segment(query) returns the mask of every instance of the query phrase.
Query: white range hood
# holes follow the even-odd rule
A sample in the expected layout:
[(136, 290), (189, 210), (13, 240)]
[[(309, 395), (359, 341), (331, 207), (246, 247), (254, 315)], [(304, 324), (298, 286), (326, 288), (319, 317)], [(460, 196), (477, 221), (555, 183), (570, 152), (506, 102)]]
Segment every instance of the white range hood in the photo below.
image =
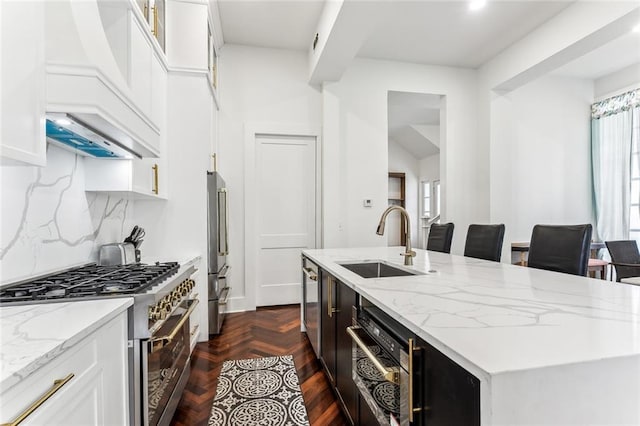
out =
[[(133, 18), (135, 4), (128, 0), (101, 2), (94, 0), (59, 0), (46, 3), (46, 103), (47, 119), (53, 122), (58, 119), (67, 120), (88, 129), (89, 133), (79, 135), (86, 138), (88, 134), (98, 135), (108, 148), (114, 147), (114, 156), (99, 156), (105, 158), (156, 157), (160, 155), (160, 132), (158, 124), (153, 122), (148, 111), (142, 110), (136, 101), (134, 92), (131, 87), (132, 76), (128, 64), (132, 60), (130, 48), (130, 26), (136, 23)], [(56, 139), (48, 135), (48, 140)]]

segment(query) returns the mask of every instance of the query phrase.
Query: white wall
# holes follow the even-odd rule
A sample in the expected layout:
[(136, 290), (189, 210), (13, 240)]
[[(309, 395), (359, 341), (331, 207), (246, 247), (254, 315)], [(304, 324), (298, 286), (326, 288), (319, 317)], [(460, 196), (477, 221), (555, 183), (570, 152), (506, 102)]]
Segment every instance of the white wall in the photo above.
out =
[[(357, 246), (377, 246), (386, 244), (375, 233), (375, 227), (382, 212), (386, 206), (388, 161), (387, 96), (389, 90), (445, 95), (446, 114), (441, 116), (442, 138), (441, 154), (443, 166), (441, 172), (444, 204), (443, 219), (464, 228), (472, 221), (479, 221), (478, 198), (487, 194), (478, 188), (476, 132), (476, 74), (474, 70), (363, 59), (356, 59), (339, 82), (323, 84), (323, 161), (326, 166), (324, 170), (324, 247)], [(454, 234), (453, 253), (461, 253), (464, 245), (464, 235)], [(364, 208), (361, 201), (365, 198), (373, 199), (373, 208)]]
[[(419, 160), (395, 141), (389, 139), (388, 146), (388, 172), (396, 172), (405, 173), (405, 207), (410, 216), (411, 224), (411, 239), (413, 244), (416, 245), (418, 241), (419, 209)], [(393, 213), (388, 218), (388, 223), (386, 228), (388, 233), (387, 239), (390, 245), (400, 245), (400, 215), (397, 213)]]
[(491, 206), (492, 210), (491, 223), (505, 223), (506, 231), (504, 241), (503, 259), (510, 259), (510, 243), (516, 241), (529, 241), (532, 228), (535, 224), (563, 224), (592, 223), (592, 203), (590, 161), (590, 105), (593, 99), (593, 85), (591, 80), (549, 76), (539, 79), (503, 96), (495, 96), (491, 105), (491, 175), (492, 189)]
[[(244, 136), (245, 124), (264, 123), (320, 127), (321, 118), (321, 98), (319, 92), (307, 84), (308, 72), (307, 54), (303, 52), (250, 47), (225, 44), (221, 50), (219, 59), (221, 82), (219, 127), (218, 158), (219, 170), (226, 180), (230, 199), (230, 251), (229, 262), (233, 269), (233, 288), (231, 293), (230, 310), (249, 310), (255, 308), (255, 283), (245, 282), (245, 234), (244, 230), (245, 214), (255, 214), (255, 212), (245, 212), (244, 193), (245, 189), (244, 172), (245, 157)], [(255, 268), (255, 264), (246, 267)]]
[(440, 154), (436, 154), (424, 158), (419, 161), (419, 175), (421, 181), (426, 180), (432, 182), (440, 179)]
[(99, 246), (106, 243), (120, 242), (129, 234), (132, 224), (133, 202), (123, 198), (93, 193), (85, 193), (85, 173), (92, 172), (85, 169), (84, 157), (75, 154), (53, 145), (47, 145), (47, 167), (21, 166), (0, 166), (1, 213), (0, 218), (0, 282), (5, 283), (19, 279), (63, 269), (97, 260)]
[(601, 100), (605, 98), (617, 95), (629, 90), (640, 88), (640, 64), (634, 64), (608, 75), (599, 78), (594, 81), (594, 93), (596, 100)]

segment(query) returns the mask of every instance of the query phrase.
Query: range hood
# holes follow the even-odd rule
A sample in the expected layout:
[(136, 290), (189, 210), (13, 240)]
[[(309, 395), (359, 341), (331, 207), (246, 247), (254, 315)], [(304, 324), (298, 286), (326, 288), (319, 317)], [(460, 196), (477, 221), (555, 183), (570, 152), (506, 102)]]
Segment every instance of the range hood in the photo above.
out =
[(136, 142), (123, 131), (110, 124), (95, 114), (46, 113), (46, 134), (48, 142), (52, 143), (85, 156), (104, 159), (127, 159), (140, 158), (154, 155)]

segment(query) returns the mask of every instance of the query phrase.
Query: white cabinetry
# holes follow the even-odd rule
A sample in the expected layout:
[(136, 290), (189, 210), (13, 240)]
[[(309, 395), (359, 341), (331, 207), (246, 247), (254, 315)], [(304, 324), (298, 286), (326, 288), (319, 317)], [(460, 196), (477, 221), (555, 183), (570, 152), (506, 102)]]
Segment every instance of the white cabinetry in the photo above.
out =
[[(161, 153), (160, 158), (148, 158), (128, 160), (102, 160), (86, 158), (85, 163), (85, 191), (129, 194), (136, 198), (168, 199), (167, 153), (166, 118), (167, 72), (157, 52), (151, 50), (147, 40), (143, 38), (138, 38), (139, 34), (132, 37), (132, 46), (141, 47), (141, 55), (131, 61), (132, 69), (136, 66), (146, 64), (146, 72), (132, 78), (132, 87), (137, 89), (136, 95), (140, 97), (140, 105), (148, 109), (149, 115), (153, 121), (159, 123), (160, 136), (158, 149)], [(139, 28), (137, 22), (131, 22), (132, 28)], [(144, 60), (138, 60), (141, 56), (145, 56)], [(146, 43), (148, 48), (142, 49)]]
[(85, 179), (85, 190), (91, 192), (97, 192), (116, 193), (122, 195), (130, 195), (135, 198), (152, 199), (168, 199), (167, 182), (167, 172), (165, 157), (155, 159), (109, 160), (85, 159), (86, 174)]
[(134, 101), (145, 114), (150, 114), (151, 108), (151, 97), (152, 89), (151, 74), (152, 50), (150, 42), (144, 31), (147, 31), (135, 17), (133, 11), (130, 11), (130, 40), (129, 59), (130, 63), (129, 78), (129, 83), (132, 93)]
[[(126, 310), (71, 348), (14, 386), (1, 391), (0, 396), (2, 403), (1, 422), (8, 422), (15, 419), (41, 397), (47, 395), (48, 391), (58, 388), (50, 397), (20, 424), (27, 425), (129, 425), (129, 413), (127, 347), (127, 315)], [(62, 384), (55, 381), (69, 379)]]
[(45, 90), (44, 9), (39, 2), (19, 1), (0, 1), (0, 68), (0, 154), (3, 160), (15, 160), (23, 163), (43, 166), (46, 162), (46, 146), (44, 121), (45, 103)]

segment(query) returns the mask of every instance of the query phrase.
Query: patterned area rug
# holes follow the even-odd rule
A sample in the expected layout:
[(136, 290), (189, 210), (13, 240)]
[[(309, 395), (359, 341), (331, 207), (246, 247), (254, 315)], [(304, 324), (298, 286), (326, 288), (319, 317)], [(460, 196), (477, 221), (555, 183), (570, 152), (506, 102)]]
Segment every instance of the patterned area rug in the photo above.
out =
[(308, 419), (294, 364), (292, 355), (225, 361), (221, 371), (208, 425), (214, 426), (309, 426)]

